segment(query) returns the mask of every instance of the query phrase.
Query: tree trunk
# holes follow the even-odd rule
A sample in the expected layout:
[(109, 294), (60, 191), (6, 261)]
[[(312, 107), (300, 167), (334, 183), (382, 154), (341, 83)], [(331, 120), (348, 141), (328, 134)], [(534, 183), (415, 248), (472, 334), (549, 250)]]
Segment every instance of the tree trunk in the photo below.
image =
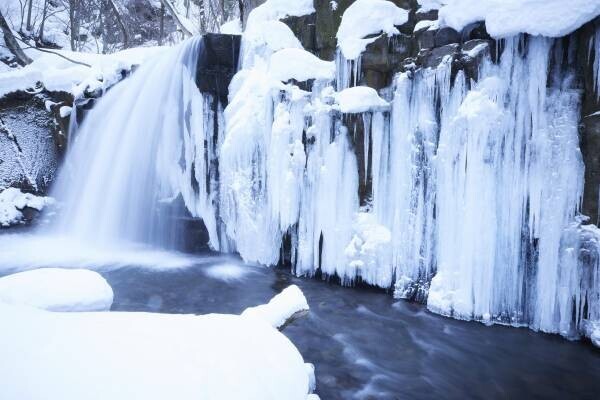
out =
[(40, 25), (38, 37), (38, 41), (41, 43), (43, 42), (43, 38), (44, 32), (45, 21), (47, 17), (47, 12), (48, 0), (45, 0), (44, 3), (42, 19)]
[(193, 36), (193, 32), (190, 31), (181, 20), (181, 17), (177, 12), (174, 7), (169, 1), (170, 0), (161, 0), (161, 2), (173, 17), (176, 23), (180, 28), (186, 36)]
[(77, 5), (79, 0), (69, 0), (69, 8), (70, 30), (70, 42), (72, 51), (77, 51), (78, 31), (79, 31), (78, 26), (77, 20), (78, 16), (76, 10)]
[(158, 44), (161, 46), (163, 44), (164, 30), (164, 23), (165, 7), (163, 3), (161, 3), (160, 16), (160, 24), (159, 37)]
[(32, 6), (33, 0), (29, 0), (28, 5), (27, 18), (26, 25), (26, 29), (28, 33), (32, 30), (31, 21)]
[(129, 34), (120, 12), (116, 4), (115, 4), (114, 0), (108, 0), (109, 3), (116, 16), (119, 25), (123, 35), (123, 39), (124, 47), (125, 48), (129, 47)]
[(6, 45), (11, 53), (15, 56), (17, 63), (23, 66), (31, 63), (32, 59), (27, 56), (23, 51), (19, 45), (9, 26), (1, 12), (0, 13), (0, 28), (2, 31)]

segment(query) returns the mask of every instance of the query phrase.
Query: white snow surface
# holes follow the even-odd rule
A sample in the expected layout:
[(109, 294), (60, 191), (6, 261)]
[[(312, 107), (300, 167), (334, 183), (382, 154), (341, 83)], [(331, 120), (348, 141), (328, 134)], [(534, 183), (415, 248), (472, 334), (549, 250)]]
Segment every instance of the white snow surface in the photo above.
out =
[(299, 287), (295, 285), (291, 285), (270, 300), (268, 304), (265, 304), (254, 307), (247, 308), (241, 315), (246, 318), (257, 319), (266, 322), (275, 328), (279, 328), (284, 325), (287, 320), (295, 314), (300, 312), (309, 310), (308, 302)]
[(557, 0), (440, 0), (439, 19), (442, 26), (449, 26), (460, 32), (467, 24), (479, 21), (485, 21), (488, 33), (494, 38), (504, 38), (522, 33), (552, 37), (559, 37), (567, 35), (600, 14), (600, 0), (573, 0), (569, 1)]
[(241, 22), (239, 18), (235, 18), (235, 19), (228, 21), (221, 25), (220, 29), (220, 33), (225, 34), (229, 34), (238, 35), (242, 34), (242, 26)]
[(23, 68), (0, 73), (0, 97), (15, 91), (32, 89), (39, 81), (48, 91), (61, 91), (70, 92), (76, 97), (80, 97), (86, 89), (91, 90), (100, 89), (104, 90), (122, 79), (121, 71), (130, 71), (132, 66), (141, 64), (149, 58), (161, 53), (165, 48), (159, 47), (137, 47), (110, 54), (99, 54), (75, 52), (63, 50), (52, 50), (71, 59), (91, 65), (91, 67), (73, 63), (54, 54), (41, 53), (34, 50), (27, 50), (28, 55), (34, 59), (32, 63)]
[(8, 304), (25, 305), (51, 311), (109, 311), (113, 301), (113, 293), (112, 289), (103, 277), (98, 273), (83, 269), (44, 268), (13, 274), (0, 278), (0, 301)]
[(345, 89), (335, 95), (337, 105), (342, 113), (361, 113), (363, 112), (380, 110), (389, 108), (390, 104), (379, 96), (375, 89), (365, 86), (357, 86)]
[(266, 2), (252, 10), (248, 17), (247, 23), (247, 27), (269, 21), (282, 19), (289, 16), (301, 16), (310, 14), (315, 12), (313, 4), (313, 0), (267, 0)]
[(399, 33), (398, 29), (394, 26), (402, 25), (408, 21), (408, 11), (398, 7), (390, 1), (382, 0), (356, 0), (344, 13), (336, 36), (338, 40), (338, 45), (347, 60), (354, 60), (359, 57), (369, 43), (374, 42), (373, 38), (369, 39), (365, 39), (366, 36), (382, 33), (392, 36)]
[(21, 222), (23, 218), (22, 210), (26, 207), (33, 208), (40, 211), (46, 206), (55, 202), (52, 198), (48, 197), (36, 196), (29, 193), (22, 193), (20, 189), (14, 188), (8, 188), (0, 192), (0, 226), (6, 227)]
[(49, 312), (33, 308), (0, 303), (0, 318), (3, 323), (0, 332), (0, 384), (3, 398), (37, 400), (176, 399), (181, 400), (213, 399), (260, 400), (307, 400), (314, 377), (295, 346), (282, 334), (268, 324), (258, 319), (223, 314), (197, 315), (158, 314), (129, 312), (73, 313)]
[(270, 59), (269, 70), (269, 75), (273, 78), (284, 82), (293, 79), (300, 82), (311, 79), (332, 80), (335, 74), (335, 66), (334, 62), (325, 61), (320, 59), (308, 51), (298, 48), (286, 48), (278, 51), (273, 54)]

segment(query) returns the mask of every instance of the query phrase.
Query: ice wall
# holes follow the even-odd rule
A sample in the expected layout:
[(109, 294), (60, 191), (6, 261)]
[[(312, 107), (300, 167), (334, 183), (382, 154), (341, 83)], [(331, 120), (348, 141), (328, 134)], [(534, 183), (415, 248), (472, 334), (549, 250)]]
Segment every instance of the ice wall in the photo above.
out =
[[(346, 60), (340, 51), (335, 62), (335, 76), (321, 73), (329, 68), (302, 55), (301, 47), (284, 25), (278, 25), (278, 41), (268, 40), (261, 27), (277, 24), (277, 13), (260, 13), (275, 16), (257, 27), (250, 24), (244, 37), (241, 69), (231, 85), (230, 102), (224, 113), (225, 128), (219, 154), (220, 180), (219, 184), (218, 249), (238, 252), (245, 260), (270, 265), (288, 261), (297, 275), (337, 276), (345, 285), (358, 281), (393, 289), (395, 296), (425, 302), (431, 311), (458, 318), (519, 325), (575, 337), (598, 319), (598, 267), (582, 254), (592, 249), (596, 232), (580, 225), (579, 206), (582, 193), (583, 171), (578, 134), (580, 93), (576, 85), (573, 41), (519, 35), (502, 41), (499, 58), (493, 61), (488, 49), (483, 50), (475, 80), (453, 67), (449, 57), (436, 68), (414, 69), (397, 75), (392, 86), (378, 94), (384, 98), (375, 101), (362, 90), (353, 98), (344, 92), (360, 83), (360, 59)], [(289, 69), (275, 55), (287, 42), (294, 51), (285, 54)]]

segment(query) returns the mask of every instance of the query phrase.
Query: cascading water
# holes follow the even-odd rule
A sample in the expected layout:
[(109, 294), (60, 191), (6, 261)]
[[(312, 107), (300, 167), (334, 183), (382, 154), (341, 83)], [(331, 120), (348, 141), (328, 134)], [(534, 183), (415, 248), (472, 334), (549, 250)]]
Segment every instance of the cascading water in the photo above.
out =
[[(52, 193), (62, 206), (58, 220), (50, 229), (55, 233), (102, 245), (126, 242), (134, 242), (173, 247), (179, 236), (175, 213), (181, 211), (170, 205), (177, 196), (182, 195), (188, 208), (197, 216), (201, 215), (210, 228), (210, 216), (204, 212), (207, 205), (197, 203), (190, 184), (199, 175), (203, 183), (207, 174), (204, 159), (204, 148), (194, 147), (204, 143), (204, 100), (195, 83), (198, 54), (202, 43), (200, 39), (192, 39), (140, 67), (132, 76), (105, 94), (85, 119), (66, 158), (64, 167)], [(204, 185), (198, 185), (197, 191), (207, 190)]]

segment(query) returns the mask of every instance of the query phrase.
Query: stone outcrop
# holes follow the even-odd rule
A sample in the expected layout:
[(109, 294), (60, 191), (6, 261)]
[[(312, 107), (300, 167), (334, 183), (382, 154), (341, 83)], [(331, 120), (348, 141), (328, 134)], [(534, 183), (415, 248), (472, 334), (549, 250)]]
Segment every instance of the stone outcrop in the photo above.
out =
[(32, 93), (20, 91), (0, 98), (0, 188), (17, 187), (24, 191), (36, 193), (44, 193), (48, 187), (54, 176), (64, 148), (69, 116), (61, 116), (59, 108), (73, 104), (70, 95), (66, 93), (51, 93), (43, 91), (39, 93)]

